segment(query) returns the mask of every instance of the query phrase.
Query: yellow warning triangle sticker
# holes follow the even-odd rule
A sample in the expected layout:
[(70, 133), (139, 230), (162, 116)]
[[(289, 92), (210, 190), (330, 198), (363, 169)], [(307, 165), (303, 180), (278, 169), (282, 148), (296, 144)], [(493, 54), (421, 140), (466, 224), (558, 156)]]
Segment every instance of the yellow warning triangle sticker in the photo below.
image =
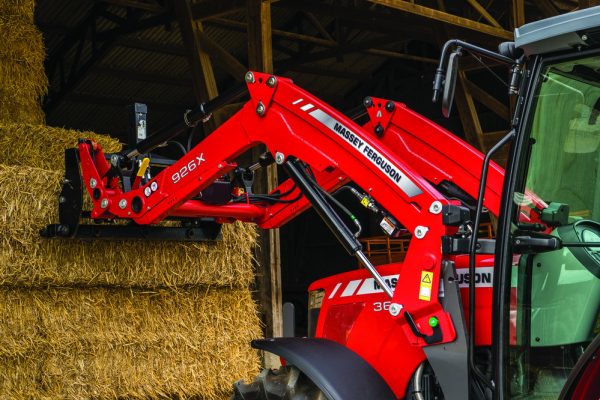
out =
[(430, 274), (426, 274), (428, 273), (424, 274), (422, 281), (424, 283), (432, 283)]

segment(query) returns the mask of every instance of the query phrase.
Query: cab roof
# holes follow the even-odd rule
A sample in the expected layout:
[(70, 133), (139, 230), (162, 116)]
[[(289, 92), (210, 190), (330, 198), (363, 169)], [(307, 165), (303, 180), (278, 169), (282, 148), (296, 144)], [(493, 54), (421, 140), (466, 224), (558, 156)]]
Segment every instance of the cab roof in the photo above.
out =
[(583, 49), (600, 45), (600, 6), (597, 6), (549, 18), (523, 25), (522, 27), (515, 29), (515, 46), (522, 49), (526, 55), (544, 54), (571, 49)]

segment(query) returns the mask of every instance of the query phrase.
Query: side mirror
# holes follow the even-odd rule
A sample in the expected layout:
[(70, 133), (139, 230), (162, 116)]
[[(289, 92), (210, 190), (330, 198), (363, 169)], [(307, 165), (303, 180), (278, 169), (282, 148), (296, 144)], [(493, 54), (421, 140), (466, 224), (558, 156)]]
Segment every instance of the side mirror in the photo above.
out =
[(448, 67), (444, 84), (442, 102), (442, 112), (444, 117), (448, 118), (450, 114), (454, 98), (455, 90), (456, 86), (456, 82), (458, 71), (458, 65), (459, 57), (462, 55), (460, 47), (450, 54), (448, 63)]

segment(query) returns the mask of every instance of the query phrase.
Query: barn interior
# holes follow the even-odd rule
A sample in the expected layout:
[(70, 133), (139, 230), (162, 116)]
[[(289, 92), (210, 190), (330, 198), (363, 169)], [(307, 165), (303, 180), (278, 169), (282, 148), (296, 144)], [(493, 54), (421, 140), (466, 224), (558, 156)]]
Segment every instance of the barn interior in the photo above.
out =
[[(256, 70), (291, 78), (296, 84), (348, 115), (356, 115), (366, 95), (399, 101), (465, 139), (480, 151), (486, 151), (509, 129), (511, 106), (507, 93), (507, 68), (470, 56), (461, 60), (455, 109), (449, 119), (443, 118), (438, 104), (431, 103), (431, 85), (441, 47), (446, 40), (457, 38), (490, 48), (512, 39), (515, 26), (593, 5), (594, 0), (424, 0), (416, 1), (394, 0), (246, 0), (45, 0), (36, 3), (35, 22), (42, 33), (47, 54), (45, 66), (50, 88), (42, 103), (48, 125), (106, 134), (124, 143), (130, 141), (129, 110), (134, 102), (148, 105), (148, 134), (184, 119), (187, 111), (226, 92), (243, 80), (247, 70)], [(347, 255), (315, 213), (309, 210), (276, 232), (261, 231), (256, 257), (255, 299), (260, 303), (266, 336), (282, 335), (281, 300), (294, 304), (296, 311), (296, 335), (306, 335), (306, 289), (313, 280), (358, 267), (355, 259)], [(402, 259), (402, 238), (395, 242), (381, 242), (380, 228), (343, 193), (338, 197), (366, 222), (362, 242), (373, 246), (372, 257), (380, 262)], [(246, 99), (241, 97), (212, 116), (211, 120), (192, 128), (161, 152), (176, 159), (182, 146), (193, 146), (241, 107)], [(260, 176), (258, 184), (266, 188), (286, 176), (275, 168)], [(506, 152), (495, 159), (502, 166), (506, 161)]]

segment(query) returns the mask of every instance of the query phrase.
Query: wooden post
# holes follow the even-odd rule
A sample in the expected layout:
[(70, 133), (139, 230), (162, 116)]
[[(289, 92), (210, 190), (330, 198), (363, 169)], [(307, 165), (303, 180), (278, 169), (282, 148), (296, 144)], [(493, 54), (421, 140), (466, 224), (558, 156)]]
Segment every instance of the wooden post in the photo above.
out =
[(533, 0), (533, 2), (542, 13), (545, 18), (555, 16), (559, 14), (559, 12), (555, 5), (550, 1), (546, 0)]
[(579, 7), (580, 9), (587, 8), (595, 6), (600, 5), (600, 1), (598, 0), (579, 0)]
[[(190, 66), (194, 90), (198, 103), (206, 102), (218, 96), (218, 90), (210, 57), (202, 45), (203, 28), (201, 22), (193, 20), (193, 14), (191, 8), (190, 0), (175, 0), (173, 3), (177, 16), (180, 30)], [(214, 118), (204, 124), (205, 132), (211, 132), (216, 128), (217, 124)]]
[[(261, 244), (257, 251), (257, 258), (262, 271), (260, 282), (260, 289), (261, 301), (265, 318), (267, 336), (278, 337), (283, 335), (281, 275), (280, 244), (280, 233), (278, 228), (260, 232)], [(271, 17), (271, 7), (270, 0), (247, 0), (247, 21), (249, 69), (267, 73), (273, 73)], [(256, 189), (266, 192), (270, 191), (278, 185), (277, 172), (277, 165), (271, 165), (266, 169), (266, 173), (257, 174), (257, 181)], [(268, 368), (277, 368), (280, 364), (279, 358), (267, 352), (264, 356), (264, 366)], [(258, 155), (266, 150), (263, 145), (253, 149), (253, 158), (257, 159)]]
[(462, 82), (464, 84), (470, 96), (485, 106), (491, 111), (508, 122), (510, 122), (510, 114), (509, 107), (505, 104), (497, 99), (481, 88), (473, 83), (464, 76)]
[[(374, 3), (390, 7), (409, 13), (463, 28), (477, 31), (481, 33), (508, 40), (513, 40), (513, 33), (503, 28), (482, 23), (466, 18), (458, 16), (428, 7), (420, 5), (403, 0), (368, 0)], [(471, 5), (475, 5), (475, 1), (470, 1)], [(484, 9), (486, 16), (491, 17)], [(477, 10), (481, 11), (481, 7)]]
[(521, 26), (525, 23), (525, 15), (524, 0), (512, 0), (512, 29), (517, 28)]
[(459, 70), (457, 82), (456, 103), (461, 121), (465, 132), (465, 136), (467, 140), (481, 151), (485, 152), (486, 150), (483, 138), (483, 133), (473, 98), (467, 87), (467, 80), (464, 71)]

